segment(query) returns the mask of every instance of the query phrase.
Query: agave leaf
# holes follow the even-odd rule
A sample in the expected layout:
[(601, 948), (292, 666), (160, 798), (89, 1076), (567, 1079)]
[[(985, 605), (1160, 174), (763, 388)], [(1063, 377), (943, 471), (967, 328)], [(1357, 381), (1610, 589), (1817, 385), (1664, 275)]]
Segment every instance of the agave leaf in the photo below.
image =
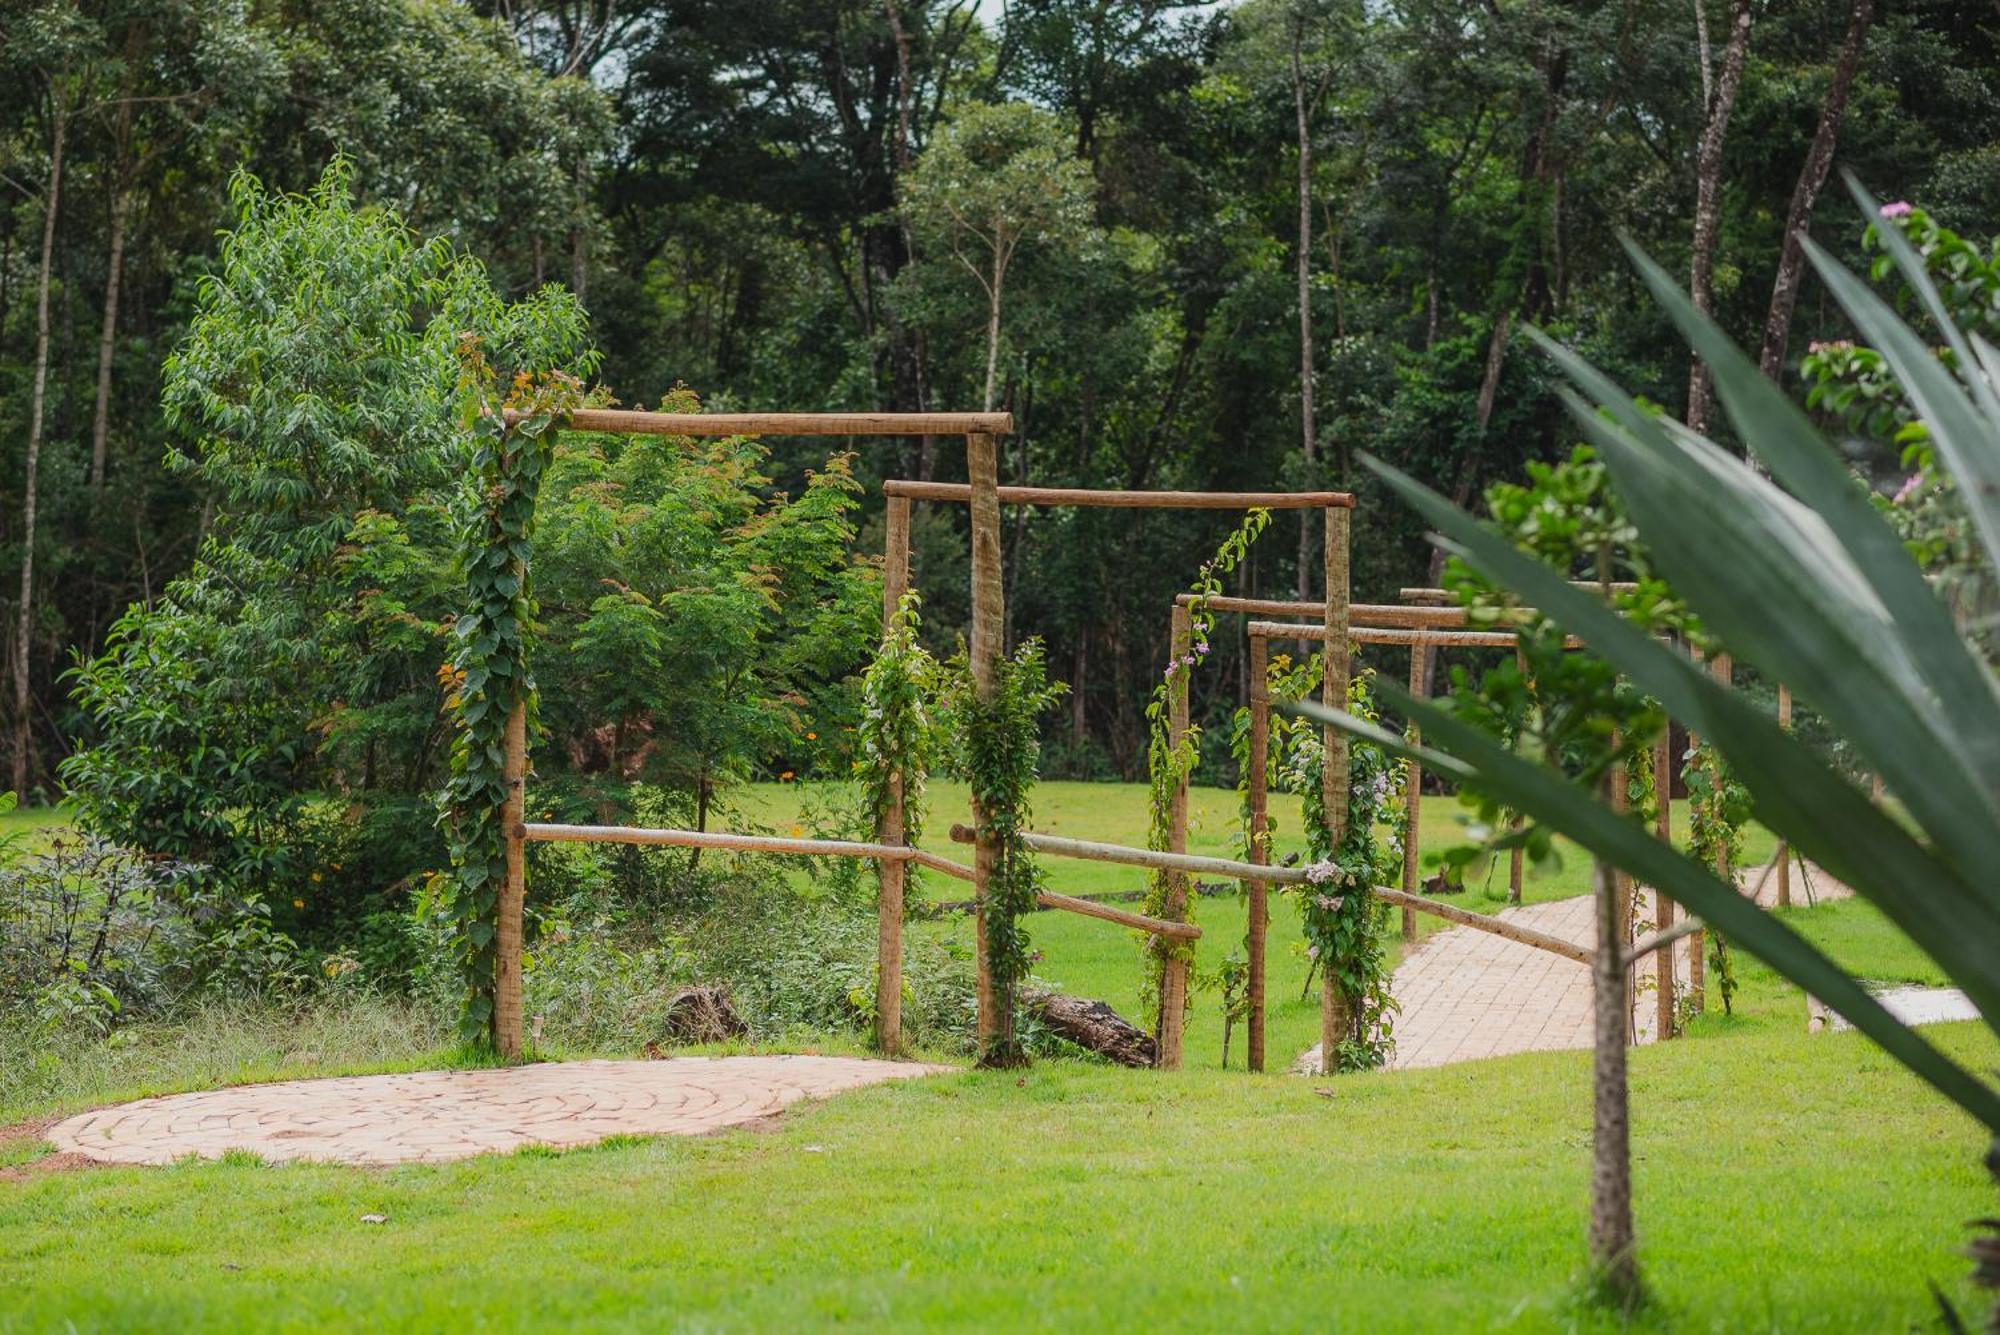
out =
[(1813, 946), (1704, 868), (1663, 844), (1626, 816), (1615, 814), (1573, 783), (1516, 756), (1452, 714), (1411, 696), (1383, 681), (1377, 688), (1438, 744), (1412, 748), (1380, 726), (1308, 701), (1279, 706), (1431, 766), (1443, 751), (1477, 772), (1476, 784), (1496, 798), (1561, 832), (1607, 863), (1621, 867), (1663, 891), (1817, 997), (1991, 1131), (2000, 1132), (2000, 1093), (1954, 1062), (1900, 1021)]
[[(1807, 255), (1834, 296), (1862, 333), (1881, 353), (1930, 432), (1931, 441), (1959, 486), (1989, 559), (2000, 560), (2000, 441), (1994, 425), (1982, 419), (1966, 396), (1961, 384), (1881, 297), (1809, 239), (1802, 241)], [(1974, 367), (1968, 347), (1966, 361), (1968, 371)]]
[[(1967, 651), (1956, 626), (1891, 526), (1809, 420), (1713, 322), (1695, 310), (1679, 283), (1628, 241), (1627, 249), (1647, 286), (1710, 369), (1722, 404), (1740, 434), (1781, 483), (1826, 519), (1862, 576), (1872, 585), (1912, 656), (1931, 684), (1989, 789), (2000, 789), (2000, 702), (1992, 675)], [(1607, 403), (1631, 404), (1629, 398), (1586, 363), (1537, 331), (1531, 335), (1591, 396)]]
[(1958, 981), (1993, 1026), (2000, 1027), (2000, 963), (1983, 944), (2000, 935), (2000, 891), (1985, 878), (1965, 879), (1787, 730), (1679, 654), (1654, 640), (1586, 589), (1578, 588), (1545, 563), (1519, 550), (1443, 497), (1380, 461), (1364, 456), (1366, 464), (1448, 537), (1439, 544), (1514, 591), (1587, 643), (1680, 721), (1717, 743), (1751, 791), (1756, 817), (1876, 904)]
[(1881, 611), (1853, 598), (1854, 584), (1834, 571), (1847, 565), (1842, 551), (1797, 525), (1792, 502), (1738, 461), (1682, 455), (1679, 443), (1655, 433), (1669, 457), (1660, 457), (1567, 395), (1584, 431), (1598, 444), (1658, 565), (1734, 653), (1790, 685), (1863, 753), (1958, 866), (2000, 865), (2000, 817), (1953, 727), (1907, 659), (1893, 651), (1901, 642), (1885, 625)]

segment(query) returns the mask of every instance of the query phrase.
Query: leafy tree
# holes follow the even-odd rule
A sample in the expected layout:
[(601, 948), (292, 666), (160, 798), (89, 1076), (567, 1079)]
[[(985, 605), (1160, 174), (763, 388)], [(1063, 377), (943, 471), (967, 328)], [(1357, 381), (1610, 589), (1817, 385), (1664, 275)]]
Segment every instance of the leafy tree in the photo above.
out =
[(995, 408), (1006, 279), (1023, 241), (1054, 249), (1073, 248), (1083, 243), (1089, 227), (1090, 176), (1087, 167), (1070, 153), (1067, 137), (1054, 117), (1024, 103), (968, 106), (941, 132), (904, 185), (903, 208), (921, 236), (937, 246), (974, 280), (986, 298), (984, 408)]

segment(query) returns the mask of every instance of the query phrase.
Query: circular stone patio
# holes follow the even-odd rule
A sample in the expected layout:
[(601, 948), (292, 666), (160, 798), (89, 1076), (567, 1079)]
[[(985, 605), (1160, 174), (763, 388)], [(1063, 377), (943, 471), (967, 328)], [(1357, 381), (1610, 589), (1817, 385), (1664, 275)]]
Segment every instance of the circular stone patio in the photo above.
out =
[(90, 1112), (59, 1122), (44, 1134), (59, 1150), (106, 1163), (165, 1164), (190, 1155), (217, 1158), (230, 1151), (246, 1151), (269, 1161), (312, 1160), (361, 1165), (438, 1162), (531, 1146), (576, 1147), (614, 1136), (698, 1135), (764, 1119), (797, 1102), (888, 1081), (948, 1071), (949, 1067), (838, 1057), (780, 1055), (554, 1063), (505, 1068), (311, 1079), (143, 1099)]

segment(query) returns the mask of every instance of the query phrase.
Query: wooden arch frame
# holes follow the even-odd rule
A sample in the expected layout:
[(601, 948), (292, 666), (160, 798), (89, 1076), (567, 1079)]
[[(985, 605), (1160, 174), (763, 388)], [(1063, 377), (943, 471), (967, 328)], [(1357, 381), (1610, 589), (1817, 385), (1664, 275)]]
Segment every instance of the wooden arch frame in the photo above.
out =
[[(1321, 613), (1321, 630), (1328, 636), (1345, 635), (1348, 619), (1350, 518), (1355, 498), (1347, 492), (1204, 492), (1022, 487), (995, 487), (995, 505), (1171, 510), (1321, 510), (1325, 518), (1323, 530), (1324, 603), (1308, 605)], [(901, 968), (906, 860), (879, 861), (877, 1015), (876, 1042), (884, 1051), (897, 1052), (901, 1041)], [(882, 484), (887, 503), (885, 531), (884, 625), (886, 629), (909, 588), (910, 512), (913, 501), (974, 504), (976, 525), (977, 497), (969, 484), (890, 480)], [(1184, 1059), (1182, 1015), (1187, 997), (1188, 961), (1169, 955), (1163, 975), (1156, 1062), (1161, 1069), (1180, 1069)], [(1161, 935), (1198, 940), (1200, 929), (1184, 922), (1192, 875), (1174, 864), (1156, 864), (1169, 870), (1169, 892), (1162, 919), (1099, 912), (1092, 914)], [(1344, 732), (1325, 728), (1324, 801), (1336, 843), (1346, 818), (1347, 742)], [(899, 789), (892, 789), (891, 801), (876, 829), (877, 844), (901, 844), (906, 816)], [(1170, 734), (1177, 741), (1188, 729), (1186, 673), (1178, 673), (1170, 700)], [(1171, 820), (1171, 853), (1185, 855), (1188, 793), (1184, 782), (1176, 792)], [(1185, 602), (1178, 601), (1169, 651), (1176, 659), (1190, 652), (1190, 623)], [(1346, 700), (1345, 655), (1339, 679), (1323, 682), (1323, 695), (1329, 704)], [(984, 920), (979, 921), (976, 934), (984, 983)], [(1055, 842), (1044, 847), (1057, 855), (1084, 856)], [(1086, 901), (1069, 900), (1047, 906), (1073, 909)], [(1338, 1024), (1338, 1017), (1323, 1016), (1323, 1028)]]

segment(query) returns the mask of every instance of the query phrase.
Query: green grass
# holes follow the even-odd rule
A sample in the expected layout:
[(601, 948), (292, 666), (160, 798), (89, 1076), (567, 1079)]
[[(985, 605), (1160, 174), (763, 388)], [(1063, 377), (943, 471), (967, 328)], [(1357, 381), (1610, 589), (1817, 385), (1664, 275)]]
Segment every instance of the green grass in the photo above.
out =
[[(32, 1175), (0, 1185), (0, 1330), (370, 1328), (768, 1329), (826, 1325), (1117, 1328), (1614, 1329), (1619, 1323), (1578, 1301), (1588, 1169), (1588, 1055), (1567, 1052), (1325, 1082), (1196, 1070), (1173, 1076), (1053, 1062), (1020, 1074), (962, 1074), (853, 1094), (789, 1115), (777, 1130), (376, 1171), (234, 1162)], [(1642, 1259), (1654, 1298), (1636, 1322), (1644, 1330), (1896, 1330), (1929, 1321), (1931, 1279), (1968, 1307), (1959, 1221), (1991, 1209), (1977, 1131), (1854, 1034), (1806, 1037), (1795, 1022), (1634, 1052), (1634, 1147)], [(1975, 1025), (1931, 1030), (1959, 1058), (1988, 1066), (2000, 1052)]]
[[(1433, 1070), (1317, 1080), (1217, 1071), (1220, 1027), (1198, 1012), (1185, 1072), (1172, 1075), (1048, 1061), (1024, 1073), (967, 1073), (853, 1093), (791, 1114), (774, 1130), (381, 1170), (264, 1165), (243, 1157), (167, 1168), (37, 1172), (37, 1139), (0, 1140), (0, 1331), (210, 1328), (773, 1329), (832, 1325), (1211, 1329), (1612, 1330), (1623, 1323), (1580, 1299), (1589, 1145), (1589, 1054), (1532, 1054)], [(1632, 1324), (1641, 1330), (1898, 1330), (1932, 1323), (1931, 1281), (1972, 1314), (1959, 1221), (1993, 1212), (1978, 1129), (1854, 1033), (1807, 1037), (1800, 993), (1746, 957), (1735, 1015), (1713, 1003), (1687, 1041), (1632, 1052), (1634, 1166), (1642, 1261), (1652, 1297)], [(15, 1078), (16, 1049), (0, 1043), (0, 1121), (152, 1092), (249, 1080), (462, 1062), (400, 1008), (359, 999), (298, 1014), (220, 1011), (48, 1056), (34, 1081)], [(1136, 997), (1137, 953), (1129, 933), (1086, 919), (1046, 913), (1032, 920), (1044, 976), (1093, 995)], [(1866, 978), (1936, 982), (1933, 970), (1866, 904), (1792, 909), (1792, 923)], [(1133, 838), (1140, 792), (1049, 784), (1037, 826), (1087, 837)], [(1273, 936), (1273, 1059), (1311, 1041), (1317, 1011), (1297, 1000), (1296, 921), (1281, 908)], [(1925, 1031), (1963, 1063), (1991, 1070), (2000, 1047), (1978, 1024)], [(1195, 846), (1227, 852), (1226, 794), (1198, 794)], [(1241, 936), (1241, 906), (1208, 898), (1199, 907), (1213, 947)], [(1121, 869), (1076, 863), (1057, 884), (1072, 893), (1123, 888)], [(1529, 885), (1532, 900), (1564, 893), (1560, 880)]]

